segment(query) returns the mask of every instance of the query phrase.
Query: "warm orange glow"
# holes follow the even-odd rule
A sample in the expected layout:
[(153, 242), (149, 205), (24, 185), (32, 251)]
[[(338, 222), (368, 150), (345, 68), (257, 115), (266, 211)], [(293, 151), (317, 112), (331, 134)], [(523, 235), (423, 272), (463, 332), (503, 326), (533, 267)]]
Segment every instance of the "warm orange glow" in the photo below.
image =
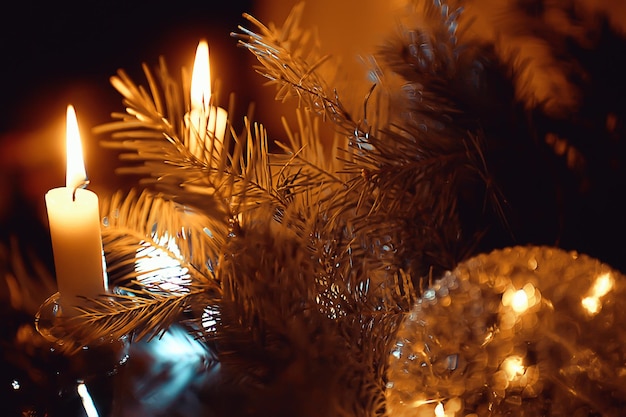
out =
[(581, 301), (581, 303), (583, 307), (590, 315), (594, 315), (598, 313), (600, 311), (601, 307), (601, 303), (599, 298), (597, 297), (584, 297)]
[(67, 155), (66, 180), (66, 187), (73, 189), (80, 188), (85, 182), (87, 178), (84, 162), (82, 145), (75, 111), (73, 105), (68, 105), (67, 110), (66, 133), (66, 151)]
[(434, 410), (435, 414), (436, 417), (445, 417), (445, 412), (443, 404), (440, 401), (436, 406)]
[(209, 54), (208, 43), (203, 40), (199, 42), (197, 49), (192, 73), (191, 84), (191, 109), (201, 111), (208, 115), (209, 105), (211, 97), (211, 88)]
[(227, 123), (227, 113), (224, 109), (211, 104), (212, 98), (208, 43), (203, 40), (198, 43), (192, 74), (190, 90), (190, 110), (186, 122), (190, 132), (188, 148), (198, 158), (204, 160), (212, 152), (218, 155), (221, 151), (221, 145), (224, 139)]
[(540, 301), (541, 295), (538, 289), (531, 283), (526, 283), (522, 288), (517, 290), (511, 286), (504, 291), (502, 298), (502, 305), (511, 309), (516, 319), (520, 317), (530, 309), (536, 306)]
[(511, 302), (511, 306), (513, 310), (517, 313), (523, 313), (528, 309), (529, 305), (529, 301), (528, 296), (524, 290), (525, 289), (520, 289), (514, 293)]
[[(99, 205), (98, 196), (90, 190), (85, 189), (87, 179), (80, 135), (74, 107), (70, 105), (67, 107), (66, 140), (66, 186), (49, 190), (45, 196), (54, 260), (57, 286), (64, 305), (69, 306), (83, 303), (78, 297), (96, 297), (108, 291), (108, 284), (104, 262), (101, 234), (101, 219), (99, 215)], [(71, 315), (77, 313), (72, 308), (66, 311)]]
[(611, 274), (608, 272), (598, 276), (593, 285), (588, 292), (588, 295), (581, 300), (581, 303), (584, 309), (592, 316), (597, 314), (601, 310), (602, 306), (601, 298), (610, 292), (614, 286), (614, 279)]
[(598, 297), (602, 297), (606, 295), (613, 287), (614, 281), (610, 273), (605, 273), (599, 276), (598, 276), (593, 286), (593, 296)]
[(523, 363), (523, 359), (519, 356), (509, 356), (501, 363), (501, 368), (505, 373), (509, 381), (513, 381), (515, 378), (520, 376), (524, 374), (525, 370)]

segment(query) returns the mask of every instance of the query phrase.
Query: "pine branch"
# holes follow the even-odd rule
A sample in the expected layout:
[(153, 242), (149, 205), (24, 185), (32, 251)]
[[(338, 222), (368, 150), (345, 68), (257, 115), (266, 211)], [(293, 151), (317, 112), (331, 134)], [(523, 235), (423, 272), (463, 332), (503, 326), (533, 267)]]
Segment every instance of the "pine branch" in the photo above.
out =
[[(300, 3), (280, 29), (266, 27), (247, 14), (246, 18), (258, 28), (258, 33), (245, 29), (235, 37), (260, 60), (258, 70), (277, 86), (279, 101), (295, 94), (310, 112), (300, 112), (296, 131), (286, 128), (288, 140), (273, 153), (264, 127), (245, 118), (242, 133), (229, 132), (220, 153), (212, 146), (200, 159), (190, 152), (179, 85), (168, 76), (163, 61), (157, 78), (144, 66), (150, 89), (139, 88), (121, 72), (112, 84), (124, 95), (127, 114), (113, 116), (118, 120), (97, 130), (112, 135), (106, 144), (125, 151), (126, 162), (140, 164), (126, 170), (146, 176), (142, 183), (163, 192), (115, 197), (105, 208), (109, 224), (103, 234), (112, 276), (136, 296), (117, 296), (83, 311), (100, 335), (116, 327), (128, 331), (135, 326), (140, 336), (154, 337), (176, 321), (189, 319), (194, 333), (219, 347), (223, 366), (253, 385), (291, 384), (290, 377), (310, 365), (314, 377), (333, 375), (328, 388), (342, 386), (345, 396), (327, 395), (335, 414), (356, 410), (357, 415), (382, 415), (385, 363), (397, 321), (408, 311), (434, 272), (452, 267), (465, 250), (459, 214), (460, 195), (468, 184), (476, 188), (487, 177), (478, 134), (469, 136), (465, 127), (475, 127), (457, 106), (454, 98), (440, 95), (454, 79), (460, 51), (455, 38), (455, 16), (438, 4), (442, 29), (422, 43), (410, 36), (382, 52), (389, 60), (377, 73), (381, 79), (364, 100), (361, 121), (344, 108), (336, 91), (329, 89), (319, 70), (326, 59), (319, 55), (314, 40), (297, 26), (304, 7)], [(139, 272), (135, 267), (138, 253), (141, 259), (159, 253), (178, 262), (182, 272), (169, 292), (158, 282), (159, 276), (171, 272), (166, 266)], [(333, 151), (323, 149), (316, 123), (325, 117), (338, 125), (343, 137)], [(411, 90), (395, 90), (398, 76), (433, 87), (418, 97)], [(398, 60), (399, 53), (415, 46), (423, 48), (406, 61)], [(211, 309), (211, 319), (201, 319), (206, 309)], [(459, 120), (468, 121), (461, 129), (454, 128)], [(170, 237), (180, 253), (167, 246)]]
[(320, 56), (318, 42), (310, 32), (301, 30), (300, 23), (305, 4), (301, 2), (294, 7), (285, 22), (282, 28), (267, 27), (249, 14), (243, 14), (245, 18), (256, 27), (258, 32), (239, 26), (240, 33), (233, 33), (232, 36), (238, 39), (239, 45), (246, 48), (256, 56), (260, 64), (255, 69), (277, 87), (276, 100), (284, 101), (291, 96), (299, 98), (299, 106), (303, 106), (315, 113), (327, 118), (340, 127), (343, 132), (354, 132), (358, 126), (348, 111), (339, 100), (338, 93), (329, 88), (326, 81), (319, 73), (318, 69), (329, 60), (329, 56)]
[(62, 334), (62, 343), (57, 347), (70, 355), (86, 346), (96, 347), (101, 344), (106, 344), (127, 337), (131, 337), (136, 341), (158, 337), (164, 333), (173, 324), (182, 321), (183, 313), (191, 308), (195, 304), (201, 303), (205, 299), (203, 290), (197, 290), (182, 294), (162, 294), (150, 291), (139, 291), (134, 289), (123, 294), (118, 292), (106, 298), (86, 300), (85, 304), (76, 308), (78, 315), (58, 318), (57, 333)]
[(116, 171), (120, 174), (140, 175), (142, 185), (157, 189), (182, 202), (187, 197), (195, 203), (201, 204), (201, 211), (211, 211), (213, 206), (225, 212), (220, 196), (212, 196), (214, 190), (222, 185), (224, 168), (228, 165), (232, 137), (232, 132), (227, 129), (225, 138), (220, 142), (220, 146), (213, 146), (213, 142), (220, 141), (208, 130), (203, 153), (195, 154), (190, 149), (192, 129), (188, 127), (184, 116), (190, 111), (183, 99), (183, 89), (180, 82), (170, 77), (163, 57), (154, 74), (144, 63), (143, 68), (150, 89), (136, 84), (121, 70), (111, 80), (112, 85), (123, 95), (127, 113), (116, 113), (112, 115), (114, 121), (94, 128), (94, 133), (101, 135), (107, 135), (107, 139), (101, 141), (102, 146), (120, 150), (120, 158), (127, 164)]
[[(109, 199), (103, 200), (101, 212), (104, 214), (103, 243), (109, 264), (118, 269), (125, 266), (125, 259), (132, 261), (138, 258), (138, 251), (146, 244), (158, 249), (179, 262), (181, 267), (188, 271), (195, 282), (211, 282), (213, 278), (210, 261), (218, 259), (228, 231), (223, 222), (202, 213), (195, 212), (161, 196), (145, 191), (138, 195), (132, 190), (126, 195), (118, 192)], [(132, 270), (126, 277), (135, 278), (137, 274)], [(168, 245), (174, 245), (178, 253), (174, 254)], [(113, 276), (115, 282), (123, 276)]]
[[(381, 50), (384, 67), (377, 69), (378, 82), (384, 89), (376, 100), (373, 113), (367, 111), (370, 95), (365, 99), (363, 120), (358, 122), (343, 108), (337, 96), (329, 93), (324, 81), (317, 72), (317, 53), (297, 26), (304, 4), (296, 5), (282, 29), (268, 28), (249, 16), (245, 16), (258, 28), (258, 32), (240, 28), (243, 33), (235, 37), (260, 60), (258, 70), (279, 87), (277, 99), (284, 99), (287, 91), (303, 100), (308, 108), (337, 122), (353, 148), (345, 151), (337, 170), (346, 173), (347, 190), (329, 188), (334, 198), (320, 201), (324, 215), (329, 221), (329, 239), (344, 227), (348, 218), (354, 227), (353, 241), (344, 249), (355, 256), (351, 259), (367, 259), (367, 270), (382, 270), (390, 265), (394, 274), (407, 267), (417, 286), (426, 281), (434, 266), (436, 272), (451, 268), (471, 251), (470, 241), (480, 232), (460, 236), (459, 196), (468, 183), (473, 190), (488, 176), (480, 161), (481, 150), (467, 129), (479, 136), (477, 121), (460, 110), (458, 99), (449, 92), (459, 91), (457, 73), (473, 63), (471, 57), (479, 57), (476, 46), (457, 42), (459, 9), (453, 10), (444, 2), (421, 2), (424, 26), (403, 32), (403, 38)], [(399, 76), (411, 82), (402, 89), (395, 81)], [(387, 252), (385, 263), (372, 259)], [(349, 271), (343, 271), (344, 278), (355, 275)], [(346, 260), (346, 265), (352, 265), (352, 260)], [(380, 244), (381, 239), (392, 243)]]

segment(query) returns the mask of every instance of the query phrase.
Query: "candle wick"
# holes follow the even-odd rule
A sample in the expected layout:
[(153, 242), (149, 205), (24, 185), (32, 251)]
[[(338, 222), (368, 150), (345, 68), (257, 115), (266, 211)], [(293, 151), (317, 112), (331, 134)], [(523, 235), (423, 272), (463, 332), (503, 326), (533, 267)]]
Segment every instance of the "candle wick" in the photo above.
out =
[(74, 188), (72, 194), (72, 201), (75, 201), (76, 199), (76, 193), (79, 188), (82, 189), (86, 188), (89, 183), (90, 183), (89, 179), (85, 178), (84, 180), (75, 187)]

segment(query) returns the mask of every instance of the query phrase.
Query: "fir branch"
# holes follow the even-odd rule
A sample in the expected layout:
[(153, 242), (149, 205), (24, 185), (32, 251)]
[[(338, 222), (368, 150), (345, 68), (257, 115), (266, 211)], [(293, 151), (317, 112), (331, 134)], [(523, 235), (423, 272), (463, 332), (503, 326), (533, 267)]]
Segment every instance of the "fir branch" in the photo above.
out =
[[(439, 5), (443, 30), (430, 37), (407, 38), (382, 52), (389, 61), (378, 73), (381, 79), (364, 100), (362, 120), (357, 120), (343, 107), (336, 90), (328, 88), (319, 68), (327, 59), (318, 54), (316, 42), (298, 27), (303, 6), (298, 4), (281, 29), (269, 28), (246, 14), (259, 33), (240, 27), (239, 42), (260, 60), (258, 70), (277, 86), (279, 101), (295, 94), (310, 111), (299, 113), (297, 134), (287, 128), (288, 143), (278, 143), (278, 152), (271, 153), (269, 138), (263, 126), (246, 119), (241, 134), (229, 134), (222, 151), (197, 158), (186, 149), (187, 130), (183, 128), (184, 107), (174, 99), (179, 88), (162, 68), (158, 78), (145, 69), (150, 89), (138, 87), (122, 73), (113, 81), (131, 110), (98, 132), (113, 134), (107, 144), (126, 151), (126, 162), (142, 164), (129, 170), (146, 176), (145, 184), (159, 187), (165, 193), (119, 196), (105, 208), (110, 229), (104, 232), (105, 250), (115, 266), (110, 270), (138, 296), (117, 298), (83, 311), (102, 335), (114, 325), (126, 330), (137, 327), (140, 336), (154, 337), (185, 314), (198, 336), (219, 346), (221, 364), (254, 384), (290, 386), (292, 376), (311, 366), (312, 383), (332, 374), (328, 390), (341, 385), (341, 395), (328, 391), (326, 399), (335, 414), (382, 415), (385, 365), (396, 325), (434, 272), (451, 267), (459, 258), (461, 221), (458, 211), (462, 187), (487, 177), (479, 141), (468, 140), (466, 127), (474, 127), (470, 120), (461, 128), (452, 127), (465, 118), (453, 97), (438, 98), (454, 79), (459, 51), (455, 36), (455, 16)], [(189, 278), (168, 294), (149, 277), (141, 284), (133, 267), (143, 243), (152, 251), (161, 250), (189, 271)], [(338, 125), (343, 137), (337, 150), (324, 150), (315, 123), (324, 116)], [(411, 77), (413, 87), (421, 80), (432, 90), (395, 90), (397, 76)], [(211, 329), (204, 328), (200, 315), (207, 306), (213, 310)], [(175, 237), (180, 256), (158, 239), (166, 234)], [(397, 58), (415, 44), (424, 46), (406, 62)], [(166, 272), (156, 268), (153, 275)]]
[(168, 114), (183, 115), (185, 110), (180, 108), (179, 87), (169, 76), (163, 59), (157, 80), (144, 64), (144, 70), (149, 81), (151, 94), (128, 78), (122, 70), (111, 81), (125, 98), (128, 114), (114, 114), (120, 121), (98, 126), (96, 133), (110, 135), (110, 139), (102, 141), (104, 146), (122, 150), (121, 159), (134, 164), (118, 169), (120, 173), (143, 175), (141, 185), (156, 188), (171, 198), (187, 206), (197, 208), (222, 225), (238, 215), (234, 211), (244, 211), (260, 202), (269, 201), (278, 206), (284, 206), (272, 175), (269, 160), (267, 135), (262, 125), (250, 123), (246, 118), (244, 129), (238, 137), (229, 132), (222, 144), (222, 151), (216, 152), (212, 146), (209, 154), (199, 158), (191, 153), (187, 147), (189, 132), (182, 124), (171, 121), (161, 113), (167, 108)]
[[(353, 136), (355, 151), (341, 156), (345, 164), (344, 171), (349, 177), (347, 193), (356, 193), (357, 199), (343, 193), (328, 205), (329, 209), (335, 211), (334, 220), (351, 214), (356, 245), (363, 248), (361, 254), (370, 260), (373, 253), (386, 253), (381, 248), (391, 248), (386, 258), (393, 272), (407, 271), (417, 289), (428, 280), (429, 275), (449, 269), (471, 253), (484, 225), (485, 208), (484, 201), (491, 199), (497, 212), (501, 211), (498, 194), (490, 178), (483, 155), (482, 133), (477, 115), (465, 109), (463, 100), (471, 93), (465, 84), (474, 85), (459, 75), (472, 73), (470, 66), (480, 67), (485, 52), (476, 45), (457, 41), (459, 9), (452, 11), (446, 2), (423, 1), (418, 15), (424, 18), (416, 26), (401, 29), (400, 37), (382, 48), (377, 61), (383, 63), (375, 72), (384, 97), (387, 109), (383, 117), (374, 117), (383, 127), (373, 130), (362, 128)], [(384, 269), (386, 263), (372, 263)], [(342, 206), (344, 200), (353, 203)]]
[(117, 293), (103, 299), (91, 299), (84, 305), (76, 308), (78, 315), (62, 319), (65, 332), (64, 339), (73, 342), (64, 346), (65, 350), (77, 346), (90, 346), (117, 340), (126, 337), (131, 337), (136, 341), (144, 339), (149, 340), (162, 334), (173, 324), (181, 321), (182, 313), (195, 303), (201, 300), (198, 296), (203, 295), (203, 290), (197, 290), (182, 294), (162, 294), (149, 291), (132, 290), (132, 295), (128, 295)]
[(309, 32), (301, 30), (300, 23), (305, 3), (301, 2), (294, 7), (285, 22), (282, 28), (268, 28), (249, 14), (244, 14), (244, 18), (257, 27), (258, 33), (240, 26), (241, 33), (233, 33), (232, 36), (238, 39), (239, 45), (246, 48), (256, 56), (260, 64), (256, 68), (259, 73), (269, 80), (271, 84), (275, 84), (277, 89), (276, 99), (283, 101), (292, 96), (298, 97), (300, 104), (313, 112), (328, 118), (335, 123), (345, 132), (354, 132), (358, 130), (357, 124), (339, 99), (338, 93), (329, 88), (324, 78), (319, 73), (318, 68), (329, 60), (329, 56), (320, 56), (319, 51), (319, 45)]
[[(121, 150), (120, 158), (128, 164), (118, 169), (118, 173), (140, 175), (144, 186), (156, 187), (182, 200), (181, 195), (207, 194), (218, 186), (222, 178), (221, 174), (228, 162), (228, 151), (231, 144), (231, 130), (227, 130), (219, 151), (211, 144), (205, 144), (204, 152), (198, 155), (191, 152), (189, 147), (193, 131), (186, 125), (185, 116), (189, 110), (183, 99), (183, 89), (180, 83), (169, 75), (165, 61), (162, 57), (155, 74), (143, 63), (143, 68), (149, 86), (149, 90), (135, 83), (123, 70), (119, 70), (117, 75), (111, 78), (112, 85), (123, 95), (127, 113), (116, 113), (112, 115), (114, 121), (94, 128), (96, 134), (108, 136), (100, 143), (105, 147)], [(218, 198), (201, 207), (208, 210), (212, 205), (221, 206)], [(208, 131), (206, 141), (218, 140)], [(195, 196), (195, 202), (202, 201)]]
[[(127, 194), (118, 193), (103, 201), (101, 211), (104, 215), (103, 241), (108, 263), (112, 266), (109, 270), (114, 282), (123, 282), (137, 277), (137, 271), (128, 268), (138, 259), (138, 252), (148, 245), (159, 250), (171, 258), (177, 260), (181, 267), (189, 272), (193, 281), (203, 283), (214, 282), (211, 260), (215, 262), (218, 258), (228, 232), (223, 222), (212, 218), (208, 215), (195, 212), (161, 196), (145, 191), (138, 195), (134, 189)], [(174, 244), (178, 253), (173, 253), (169, 246), (170, 242)], [(144, 251), (143, 258), (149, 253)]]
[(377, 313), (352, 316), (347, 317), (339, 322), (339, 332), (341, 339), (347, 342), (342, 351), (343, 355), (338, 373), (340, 379), (338, 384), (341, 388), (333, 398), (337, 415), (356, 416), (386, 416), (384, 393), (386, 383), (385, 376), (387, 368), (388, 353), (395, 340), (395, 335), (404, 315), (400, 313), (386, 314)]
[[(307, 45), (297, 45), (296, 23), (302, 8), (295, 7), (283, 30), (269, 29), (252, 18), (248, 19), (259, 28), (259, 33), (244, 29), (238, 39), (262, 62), (260, 70), (269, 78), (280, 85), (279, 94), (288, 86), (300, 97), (310, 101), (309, 108), (325, 113), (335, 105), (342, 115), (339, 119), (356, 152), (345, 151), (345, 156), (333, 168), (344, 173), (345, 181), (341, 182), (321, 171), (319, 176), (307, 170), (309, 181), (297, 184), (306, 186), (327, 179), (337, 187), (327, 187), (329, 198), (319, 199), (320, 209), (312, 215), (325, 219), (318, 225), (319, 245), (315, 243), (313, 247), (323, 248), (326, 241), (347, 232), (350, 237), (328, 254), (319, 249), (320, 259), (332, 260), (339, 268), (324, 267), (321, 282), (332, 283), (335, 289), (327, 294), (329, 304), (335, 299), (344, 305), (357, 294), (354, 289), (366, 284), (384, 287), (393, 283), (383, 284), (387, 279), (367, 281), (372, 277), (401, 276), (403, 268), (409, 268), (416, 284), (427, 279), (434, 265), (439, 271), (451, 267), (459, 260), (457, 252), (459, 225), (456, 202), (467, 171), (475, 179), (477, 170), (472, 164), (476, 158), (468, 156), (468, 142), (463, 130), (445, 129), (452, 115), (460, 114), (452, 101), (436, 101), (439, 96), (433, 93), (431, 103), (391, 97), (387, 130), (375, 130), (376, 123), (367, 122), (367, 97), (364, 106), (365, 121), (357, 123), (342, 107), (336, 96), (332, 99), (320, 78), (315, 78), (316, 66), (301, 56), (313, 56), (299, 51)], [(410, 64), (417, 68), (424, 78), (425, 85), (445, 85), (455, 74), (458, 56), (463, 49), (456, 44), (456, 21), (459, 11), (451, 12), (446, 4), (437, 3), (427, 7), (430, 14), (437, 12), (442, 23), (432, 34), (425, 28), (422, 43), (416, 46), (418, 54)], [(291, 157), (281, 169), (299, 167), (316, 168), (304, 157), (283, 147)], [(416, 114), (415, 123), (402, 112), (393, 112), (394, 106)], [(292, 187), (306, 197), (310, 195), (306, 188)], [(384, 121), (376, 113), (370, 120)], [(363, 271), (368, 271), (371, 277), (362, 278)], [(382, 83), (387, 88), (393, 88), (394, 84)], [(392, 70), (399, 66), (390, 61)], [(394, 52), (390, 57), (403, 56)], [(355, 259), (361, 266), (355, 269)], [(319, 100), (331, 106), (320, 105)]]

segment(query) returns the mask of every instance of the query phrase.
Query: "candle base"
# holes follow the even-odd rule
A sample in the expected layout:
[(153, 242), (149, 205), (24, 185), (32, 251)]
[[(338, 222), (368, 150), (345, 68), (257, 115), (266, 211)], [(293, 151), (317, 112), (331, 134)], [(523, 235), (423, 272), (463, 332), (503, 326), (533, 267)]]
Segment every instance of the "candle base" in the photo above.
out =
[(95, 342), (84, 344), (74, 336), (76, 332), (71, 331), (81, 324), (79, 320), (71, 315), (63, 315), (63, 309), (73, 308), (63, 305), (60, 294), (56, 292), (41, 305), (35, 317), (35, 326), (38, 332), (48, 341), (52, 343), (51, 351), (56, 351), (66, 359), (64, 369), (59, 371), (65, 379), (82, 382), (98, 377), (114, 375), (128, 360), (131, 340), (131, 335), (126, 335), (120, 338), (101, 338)]

